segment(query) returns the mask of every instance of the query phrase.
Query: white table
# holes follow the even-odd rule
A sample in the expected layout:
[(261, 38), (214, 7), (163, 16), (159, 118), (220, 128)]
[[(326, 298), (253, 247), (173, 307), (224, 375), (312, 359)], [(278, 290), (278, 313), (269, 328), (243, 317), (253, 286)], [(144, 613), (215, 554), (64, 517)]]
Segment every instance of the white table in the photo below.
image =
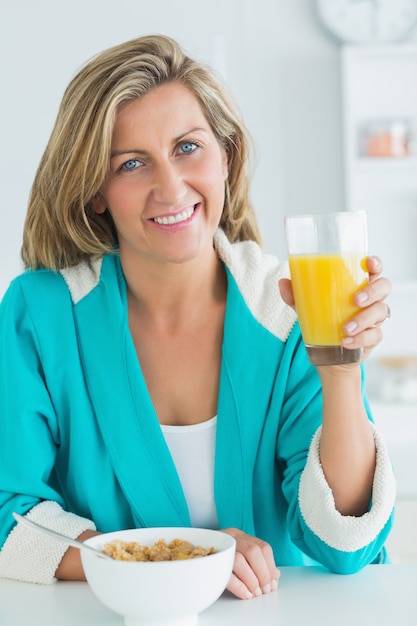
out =
[[(215, 604), (200, 615), (199, 626), (230, 626), (235, 624), (241, 626), (335, 626), (417, 626), (417, 564), (407, 565), (371, 565), (355, 575), (343, 576), (332, 574), (318, 567), (292, 568), (282, 568), (278, 591), (262, 597), (246, 601), (238, 600), (226, 592)], [(104, 607), (94, 596), (85, 582), (59, 582), (49, 587), (0, 579), (0, 626), (123, 626), (123, 619)]]

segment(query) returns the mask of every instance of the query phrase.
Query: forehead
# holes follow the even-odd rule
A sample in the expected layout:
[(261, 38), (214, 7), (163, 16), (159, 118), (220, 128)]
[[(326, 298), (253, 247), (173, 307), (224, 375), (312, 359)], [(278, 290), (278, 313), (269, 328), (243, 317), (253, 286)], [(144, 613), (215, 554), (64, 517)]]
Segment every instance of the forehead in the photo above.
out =
[(176, 127), (191, 124), (192, 127), (196, 123), (208, 125), (205, 115), (197, 98), (189, 88), (178, 82), (174, 82), (155, 87), (145, 95), (121, 105), (117, 114), (114, 128), (115, 132), (124, 130), (123, 128), (132, 130), (136, 128), (148, 129), (152, 126), (161, 129), (167, 126)]

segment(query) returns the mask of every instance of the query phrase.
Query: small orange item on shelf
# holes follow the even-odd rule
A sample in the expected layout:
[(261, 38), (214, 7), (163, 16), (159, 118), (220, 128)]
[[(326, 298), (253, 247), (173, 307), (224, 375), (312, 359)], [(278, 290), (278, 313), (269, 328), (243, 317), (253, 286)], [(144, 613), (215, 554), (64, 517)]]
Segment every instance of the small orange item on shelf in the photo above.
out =
[(364, 156), (373, 157), (389, 157), (393, 158), (400, 157), (405, 157), (410, 155), (409, 142), (409, 132), (407, 124), (401, 121), (381, 121), (368, 124), (364, 131), (363, 151)]

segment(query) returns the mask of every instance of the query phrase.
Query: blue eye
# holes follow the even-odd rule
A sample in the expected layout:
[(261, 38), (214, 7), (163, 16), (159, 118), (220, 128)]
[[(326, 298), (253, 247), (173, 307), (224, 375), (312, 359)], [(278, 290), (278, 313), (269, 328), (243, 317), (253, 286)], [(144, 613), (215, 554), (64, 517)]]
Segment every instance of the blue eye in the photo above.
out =
[(189, 141), (191, 142), (186, 142), (182, 144), (181, 143), (180, 149), (184, 154), (188, 154), (193, 152), (197, 147), (197, 144), (194, 142)]
[(126, 170), (133, 170), (137, 168), (138, 164), (139, 163), (137, 159), (130, 159), (122, 165), (122, 168)]

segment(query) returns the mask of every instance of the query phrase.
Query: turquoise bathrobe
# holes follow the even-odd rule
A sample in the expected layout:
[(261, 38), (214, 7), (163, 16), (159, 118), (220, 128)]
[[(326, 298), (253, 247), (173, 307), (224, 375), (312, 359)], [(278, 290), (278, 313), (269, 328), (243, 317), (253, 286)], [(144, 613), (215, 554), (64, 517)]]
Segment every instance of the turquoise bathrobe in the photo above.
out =
[[(25, 514), (40, 503), (54, 501), (65, 511), (92, 521), (100, 531), (152, 526), (190, 526), (190, 519), (181, 484), (150, 398), (128, 326), (126, 286), (118, 255), (109, 255), (90, 266), (84, 264), (63, 272), (28, 271), (13, 281), (0, 307), (0, 545), (12, 547), (13, 511)], [(297, 565), (318, 562), (336, 572), (354, 572), (378, 557), (391, 527), (393, 499), (389, 479), (379, 488), (386, 501), (372, 532), (362, 543), (345, 537), (340, 545), (329, 539), (309, 517), (308, 504), (303, 512), (299, 490), (311, 443), (321, 424), (321, 388), (315, 368), (309, 365), (294, 312), (281, 301), (276, 283), (284, 267), (271, 257), (264, 256), (253, 242), (231, 245), (220, 230), (217, 236), (217, 250), (226, 267), (228, 286), (218, 404), (214, 488), (219, 528), (237, 527), (272, 544), (277, 565)]]

